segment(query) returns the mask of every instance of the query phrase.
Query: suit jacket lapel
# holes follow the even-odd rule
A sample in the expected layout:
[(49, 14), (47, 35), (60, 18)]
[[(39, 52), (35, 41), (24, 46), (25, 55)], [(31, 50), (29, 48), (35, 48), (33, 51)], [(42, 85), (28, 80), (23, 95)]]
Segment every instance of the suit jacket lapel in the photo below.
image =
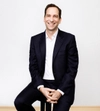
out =
[(40, 45), (40, 51), (42, 63), (46, 62), (45, 61), (46, 49), (46, 42), (45, 37), (45, 33), (44, 31), (40, 39), (40, 40), (39, 44), (40, 42), (39, 47)]
[(63, 36), (60, 35), (60, 30), (59, 30), (55, 44), (53, 55), (53, 62), (56, 56), (59, 51), (60, 48), (62, 44), (64, 39), (63, 40)]

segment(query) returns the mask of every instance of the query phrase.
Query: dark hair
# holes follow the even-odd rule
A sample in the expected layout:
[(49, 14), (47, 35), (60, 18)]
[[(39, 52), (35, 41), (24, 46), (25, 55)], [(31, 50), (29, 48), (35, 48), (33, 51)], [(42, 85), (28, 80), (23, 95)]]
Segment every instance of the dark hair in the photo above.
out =
[(59, 18), (61, 18), (61, 10), (57, 5), (53, 4), (48, 4), (45, 9), (44, 16), (46, 15), (46, 12), (48, 8), (52, 7), (56, 7), (58, 9), (59, 13)]

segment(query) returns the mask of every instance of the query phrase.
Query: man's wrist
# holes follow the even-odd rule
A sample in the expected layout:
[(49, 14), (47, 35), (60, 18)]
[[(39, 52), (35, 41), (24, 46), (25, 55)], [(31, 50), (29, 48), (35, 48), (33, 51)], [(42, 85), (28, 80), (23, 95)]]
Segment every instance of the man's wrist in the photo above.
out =
[(59, 89), (56, 90), (58, 91), (62, 94), (60, 95), (64, 95), (64, 92)]
[(38, 90), (42, 87), (44, 87), (44, 85), (39, 85), (37, 88)]

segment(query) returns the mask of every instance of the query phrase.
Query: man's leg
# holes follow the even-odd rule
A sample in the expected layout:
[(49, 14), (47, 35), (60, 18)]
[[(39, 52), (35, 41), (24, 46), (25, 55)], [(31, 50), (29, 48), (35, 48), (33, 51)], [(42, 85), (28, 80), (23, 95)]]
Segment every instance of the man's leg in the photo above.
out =
[(17, 97), (14, 102), (15, 106), (17, 110), (18, 111), (34, 111), (36, 110), (32, 107), (32, 103), (33, 103), (37, 100), (42, 100), (46, 98), (36, 89), (34, 89), (32, 83), (30, 83)]
[(64, 94), (59, 100), (58, 103), (53, 105), (53, 111), (69, 111), (69, 110), (71, 106), (72, 105), (68, 102), (66, 97), (65, 96)]

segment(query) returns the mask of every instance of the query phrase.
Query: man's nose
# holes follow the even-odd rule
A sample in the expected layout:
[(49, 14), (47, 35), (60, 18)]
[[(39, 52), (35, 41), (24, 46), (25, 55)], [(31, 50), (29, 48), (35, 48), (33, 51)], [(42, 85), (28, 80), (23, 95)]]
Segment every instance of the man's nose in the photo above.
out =
[(50, 21), (52, 22), (53, 21), (53, 17), (50, 17)]

